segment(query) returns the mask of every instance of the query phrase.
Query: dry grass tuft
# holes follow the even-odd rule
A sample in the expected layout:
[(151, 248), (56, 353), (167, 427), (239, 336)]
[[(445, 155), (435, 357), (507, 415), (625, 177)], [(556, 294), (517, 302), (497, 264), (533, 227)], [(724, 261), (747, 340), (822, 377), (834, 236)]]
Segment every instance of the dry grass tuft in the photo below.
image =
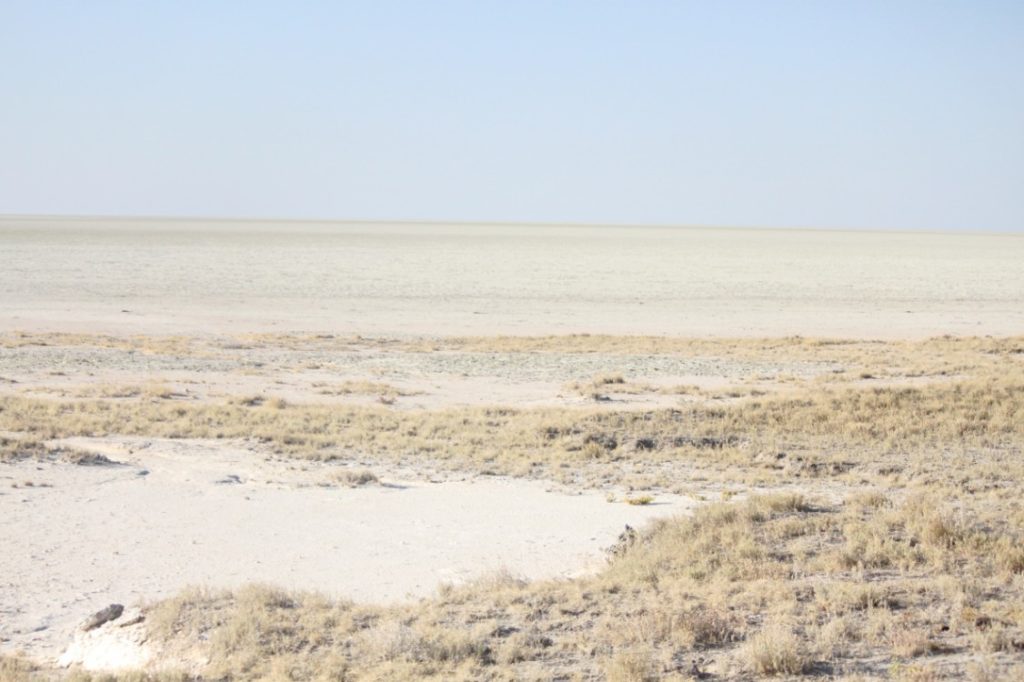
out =
[(790, 629), (780, 624), (770, 624), (753, 635), (744, 646), (744, 653), (750, 669), (755, 673), (761, 675), (800, 675), (809, 669), (810, 662), (804, 651), (804, 644)]
[(349, 471), (339, 472), (334, 475), (333, 479), (350, 487), (360, 487), (380, 483), (378, 476), (371, 471), (367, 470), (362, 470), (358, 471)]
[(22, 460), (51, 461), (80, 465), (115, 465), (113, 461), (101, 454), (62, 446), (52, 446), (42, 441), (29, 437), (16, 437), (0, 436), (0, 463), (9, 463)]
[(0, 654), (0, 681), (5, 682), (29, 682), (36, 679), (41, 670), (40, 666), (21, 656), (16, 656)]
[(663, 678), (660, 668), (655, 659), (653, 650), (649, 648), (640, 648), (629, 651), (623, 651), (615, 654), (608, 664), (606, 670), (608, 682), (656, 682)]

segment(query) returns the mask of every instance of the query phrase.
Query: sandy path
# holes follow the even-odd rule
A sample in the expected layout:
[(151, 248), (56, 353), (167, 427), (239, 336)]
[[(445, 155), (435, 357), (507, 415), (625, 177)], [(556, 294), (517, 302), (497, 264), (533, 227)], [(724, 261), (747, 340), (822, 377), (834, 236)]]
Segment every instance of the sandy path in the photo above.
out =
[(457, 583), (502, 568), (529, 578), (567, 577), (602, 565), (604, 549), (613, 543), (624, 524), (641, 525), (653, 518), (685, 512), (695, 503), (685, 498), (659, 498), (659, 503), (645, 508), (609, 503), (598, 493), (571, 495), (547, 491), (542, 483), (490, 478), (435, 483), (381, 476), (395, 487), (320, 487), (339, 466), (264, 460), (236, 443), (123, 439), (73, 439), (76, 446), (88, 445), (126, 463), (120, 466), (80, 466), (57, 463), (24, 462), (0, 468), (0, 532), (5, 550), (0, 556), (0, 648), (43, 657), (55, 657), (69, 642), (73, 628), (84, 616), (114, 601), (126, 604), (167, 596), (192, 583), (225, 588), (253, 581), (314, 590), (363, 601), (384, 602), (429, 595), (443, 582)]

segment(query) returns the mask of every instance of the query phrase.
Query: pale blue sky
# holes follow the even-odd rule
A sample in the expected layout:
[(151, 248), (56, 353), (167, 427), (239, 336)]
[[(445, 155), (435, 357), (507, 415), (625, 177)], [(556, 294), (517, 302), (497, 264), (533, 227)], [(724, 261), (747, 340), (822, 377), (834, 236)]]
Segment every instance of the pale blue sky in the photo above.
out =
[(316, 218), (471, 220), (995, 230), (1024, 230), (1024, 1), (746, 2), (190, 2), (2, 0), (0, 12), (0, 213), (146, 214)]

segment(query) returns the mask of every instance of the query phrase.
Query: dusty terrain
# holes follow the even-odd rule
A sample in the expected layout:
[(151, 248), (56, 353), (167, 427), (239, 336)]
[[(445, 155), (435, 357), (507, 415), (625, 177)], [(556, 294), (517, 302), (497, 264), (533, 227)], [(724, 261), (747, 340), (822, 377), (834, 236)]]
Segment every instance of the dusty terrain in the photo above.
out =
[(589, 228), (53, 221), (0, 219), (0, 673), (0, 680), (610, 679), (631, 680), (796, 677), (927, 680), (1024, 679), (1024, 240), (1018, 235), (926, 235)]
[(0, 590), (3, 620), (0, 635), (8, 649), (21, 649), (32, 655), (56, 658), (67, 646), (81, 617), (116, 601), (131, 605), (171, 596), (189, 585), (234, 589), (253, 582), (317, 591), (362, 602), (389, 603), (429, 596), (443, 584), (456, 585), (489, 573), (503, 572), (531, 579), (575, 576), (598, 567), (604, 551), (626, 523), (641, 526), (652, 518), (680, 513), (696, 504), (692, 499), (661, 494), (656, 505), (609, 504), (603, 495), (550, 492), (540, 483), (494, 478), (425, 479), (423, 472), (397, 470), (361, 483), (369, 469), (317, 462), (302, 463), (270, 457), (242, 444), (187, 439), (71, 438), (51, 445), (102, 454), (109, 460), (86, 465), (55, 462), (24, 461), (6, 466), (0, 476), (3, 537), (19, 551), (7, 553), (0, 564), (6, 583)]
[(1017, 334), (1024, 328), (1024, 235), (526, 225), (490, 225), (59, 218), (0, 216), (0, 330), (168, 335), (297, 331), (395, 336), (528, 335), (592, 333), (694, 337), (775, 337), (791, 335), (898, 339), (942, 335)]
[[(170, 678), (288, 678), (651, 679), (796, 675), (1000, 679), (1019, 674), (1024, 641), (1023, 470), (1024, 338), (946, 338), (902, 342), (589, 336), (444, 338), (313, 335), (121, 336), (17, 332), (0, 335), (0, 428), (3, 432), (3, 535), (18, 551), (3, 556), (3, 675), (14, 678), (131, 668)], [(124, 603), (126, 614), (87, 633), (75, 627), (107, 603)], [(626, 522), (640, 533), (621, 535)]]

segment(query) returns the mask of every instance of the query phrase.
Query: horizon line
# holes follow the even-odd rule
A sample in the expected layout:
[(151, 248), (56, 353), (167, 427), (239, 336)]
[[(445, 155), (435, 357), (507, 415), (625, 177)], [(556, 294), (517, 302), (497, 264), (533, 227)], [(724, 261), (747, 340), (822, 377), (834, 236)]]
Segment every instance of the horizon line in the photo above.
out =
[(81, 220), (126, 222), (131, 221), (179, 222), (250, 223), (270, 224), (285, 223), (329, 225), (407, 225), (411, 226), (500, 227), (602, 228), (611, 229), (637, 228), (642, 229), (814, 232), (838, 232), (902, 234), (977, 235), (981, 236), (1016, 235), (1024, 234), (1024, 228), (971, 230), (963, 228), (892, 228), (868, 227), (739, 225), (684, 223), (642, 223), (558, 221), (465, 220), (354, 218), (319, 218), (228, 216), (129, 214), (14, 213), (0, 213), (0, 221), (13, 220)]

